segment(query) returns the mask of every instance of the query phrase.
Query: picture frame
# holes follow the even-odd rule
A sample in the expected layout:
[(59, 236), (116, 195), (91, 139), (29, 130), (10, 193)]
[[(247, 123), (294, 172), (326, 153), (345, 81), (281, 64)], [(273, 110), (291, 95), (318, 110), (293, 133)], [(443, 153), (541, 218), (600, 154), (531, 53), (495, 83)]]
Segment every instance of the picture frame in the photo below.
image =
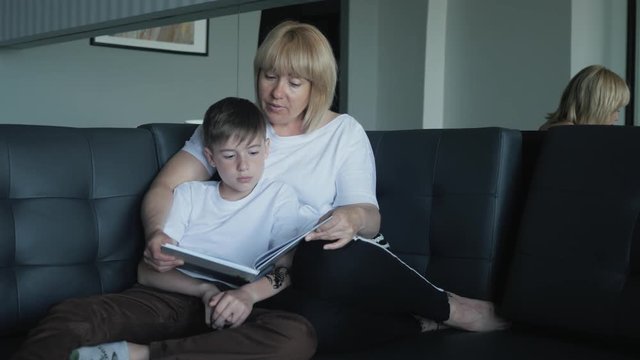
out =
[(91, 45), (164, 52), (206, 56), (208, 55), (208, 19), (193, 21), (151, 28), (93, 37), (89, 40)]

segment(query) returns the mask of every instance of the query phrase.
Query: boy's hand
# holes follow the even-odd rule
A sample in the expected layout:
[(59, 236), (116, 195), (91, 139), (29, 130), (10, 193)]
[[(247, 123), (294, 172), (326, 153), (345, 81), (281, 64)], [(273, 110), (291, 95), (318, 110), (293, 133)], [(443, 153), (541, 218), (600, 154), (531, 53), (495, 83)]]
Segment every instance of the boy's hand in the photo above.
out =
[(154, 232), (148, 241), (144, 252), (144, 262), (154, 269), (159, 272), (165, 272), (179, 266), (183, 265), (183, 261), (173, 256), (162, 253), (161, 246), (166, 243), (175, 243), (175, 241), (161, 231)]
[(210, 305), (214, 297), (214, 296), (222, 294), (215, 286), (214, 287), (204, 292), (205, 293), (201, 296), (204, 305), (205, 311), (205, 322), (208, 326), (212, 327), (212, 309), (213, 309)]
[(251, 312), (255, 302), (252, 295), (241, 288), (222, 292), (212, 297), (208, 305), (213, 311), (211, 317), (210, 326), (217, 329), (222, 329), (225, 327), (236, 327), (240, 325), (244, 322)]

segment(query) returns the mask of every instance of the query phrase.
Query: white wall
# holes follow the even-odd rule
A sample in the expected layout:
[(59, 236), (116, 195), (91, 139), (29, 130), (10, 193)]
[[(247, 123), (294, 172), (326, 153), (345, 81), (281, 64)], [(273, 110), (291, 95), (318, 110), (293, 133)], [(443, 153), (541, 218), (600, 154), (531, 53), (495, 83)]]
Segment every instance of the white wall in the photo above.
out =
[[(593, 64), (603, 64), (624, 78), (626, 69), (626, 61), (625, 57), (626, 47), (626, 0), (572, 0), (571, 61), (571, 71), (570, 76), (574, 75), (586, 66)], [(624, 111), (622, 111), (616, 124), (624, 124)]]
[(423, 103), (427, 8), (428, 0), (402, 0), (403, 7), (398, 7), (398, 1), (392, 0), (380, 0), (379, 37), (379, 66), (381, 70), (378, 75), (378, 116), (377, 129), (381, 130), (398, 129), (411, 129), (420, 128), (422, 124)]
[(447, 19), (444, 124), (445, 128), (499, 126), (526, 129), (536, 129), (543, 121), (545, 114), (553, 109), (570, 71), (571, 0), (448, 0)]
[(444, 94), (446, 61), (447, 17), (448, 0), (428, 0), (425, 48), (425, 65), (422, 128), (442, 128), (444, 125)]
[(213, 18), (210, 22), (209, 53), (207, 57), (91, 46), (88, 39), (14, 50), (1, 49), (0, 57), (0, 123), (41, 124), (68, 126), (133, 127), (150, 122), (178, 122), (201, 118), (210, 103), (227, 96), (240, 96), (254, 99), (252, 59), (257, 45), (259, 12)]
[(404, 0), (399, 7), (399, 2), (394, 0), (351, 0), (349, 10), (349, 25), (348, 112), (361, 122), (366, 129), (376, 129), (380, 130), (421, 128), (422, 124), (427, 7), (429, 0)]
[(448, 128), (498, 126), (522, 129), (537, 129), (544, 121), (546, 114), (555, 110), (561, 94), (569, 79), (584, 66), (596, 63), (603, 64), (625, 77), (626, 0), (417, 0), (403, 1), (403, 9), (396, 9), (398, 2), (387, 0), (351, 0), (349, 26), (349, 111), (368, 129), (398, 129), (422, 127), (443, 127)]
[(348, 103), (345, 109), (356, 118), (366, 129), (376, 129), (378, 120), (378, 75), (379, 71), (378, 50), (378, 29), (379, 7), (377, 1), (365, 0), (351, 0), (349, 4), (348, 39), (348, 71), (342, 73), (346, 73), (348, 77), (348, 83), (347, 95)]
[(444, 127), (502, 126), (523, 129), (537, 129), (544, 121), (546, 114), (555, 110), (563, 90), (570, 78), (587, 64), (603, 64), (625, 77), (626, 0), (448, 0), (447, 17), (445, 89), (445, 116)]
[[(348, 28), (348, 111), (368, 129), (401, 129), (427, 127), (471, 127), (500, 126), (523, 129), (537, 129), (547, 113), (554, 110), (564, 87), (572, 75), (586, 64), (602, 63), (624, 76), (626, 0), (402, 0), (350, 0)], [(0, 123), (13, 123), (79, 126), (135, 126), (148, 122), (177, 122), (201, 117), (209, 103), (226, 96), (254, 97), (252, 61), (257, 43), (259, 12), (213, 18), (210, 25), (209, 57), (201, 57), (90, 46), (88, 39), (17, 50), (0, 49)]]

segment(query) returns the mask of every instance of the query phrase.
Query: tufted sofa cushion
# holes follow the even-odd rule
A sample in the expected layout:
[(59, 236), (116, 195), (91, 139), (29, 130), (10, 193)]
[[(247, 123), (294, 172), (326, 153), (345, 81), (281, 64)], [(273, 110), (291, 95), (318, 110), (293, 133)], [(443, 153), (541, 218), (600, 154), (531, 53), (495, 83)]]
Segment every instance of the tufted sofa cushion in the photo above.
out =
[(182, 148), (184, 143), (191, 137), (198, 125), (190, 124), (158, 123), (153, 124), (145, 124), (138, 127), (152, 132), (156, 147), (158, 165), (160, 168), (178, 151)]
[(0, 334), (15, 335), (31, 327), (52, 305), (66, 298), (93, 294), (119, 291), (131, 285), (136, 279), (136, 264), (140, 257), (143, 241), (139, 210), (142, 197), (158, 169), (153, 137), (149, 132), (141, 129), (122, 129), (76, 128), (12, 125), (0, 125)]
[[(377, 193), (382, 216), (382, 232), (391, 243), (393, 252), (438, 285), (455, 292), (478, 298), (493, 299), (499, 289), (495, 283), (503, 276), (504, 264), (498, 260), (514, 234), (520, 186), (521, 158), (521, 139), (519, 131), (499, 128), (478, 129), (440, 129), (393, 131), (367, 131), (376, 158), (377, 176)], [(194, 125), (168, 124), (147, 124), (140, 126), (152, 132), (158, 145), (160, 166), (174, 153), (179, 150), (195, 129)]]
[(521, 139), (519, 131), (497, 128), (477, 129), (438, 129), (399, 131), (368, 131), (376, 159), (377, 175), (377, 193), (382, 219), (382, 232), (389, 241), (393, 252), (435, 284), (450, 291), (476, 298), (496, 299), (496, 282), (503, 274), (504, 265), (498, 259), (515, 232), (514, 221), (520, 186), (521, 158)]

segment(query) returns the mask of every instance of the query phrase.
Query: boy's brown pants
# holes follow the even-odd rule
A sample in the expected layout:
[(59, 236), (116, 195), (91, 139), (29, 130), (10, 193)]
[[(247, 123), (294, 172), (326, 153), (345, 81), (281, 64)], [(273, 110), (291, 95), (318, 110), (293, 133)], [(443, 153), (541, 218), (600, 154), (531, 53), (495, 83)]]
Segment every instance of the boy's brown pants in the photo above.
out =
[(310, 359), (316, 350), (316, 336), (312, 325), (302, 316), (282, 311), (255, 308), (242, 326), (221, 330), (213, 330), (207, 327), (204, 320), (204, 308), (201, 299), (137, 285), (121, 293), (67, 300), (53, 307), (49, 313), (31, 332), (19, 351), (14, 355), (13, 360), (66, 360), (72, 350), (78, 347), (125, 340), (130, 342), (150, 345), (151, 359), (288, 359)]

